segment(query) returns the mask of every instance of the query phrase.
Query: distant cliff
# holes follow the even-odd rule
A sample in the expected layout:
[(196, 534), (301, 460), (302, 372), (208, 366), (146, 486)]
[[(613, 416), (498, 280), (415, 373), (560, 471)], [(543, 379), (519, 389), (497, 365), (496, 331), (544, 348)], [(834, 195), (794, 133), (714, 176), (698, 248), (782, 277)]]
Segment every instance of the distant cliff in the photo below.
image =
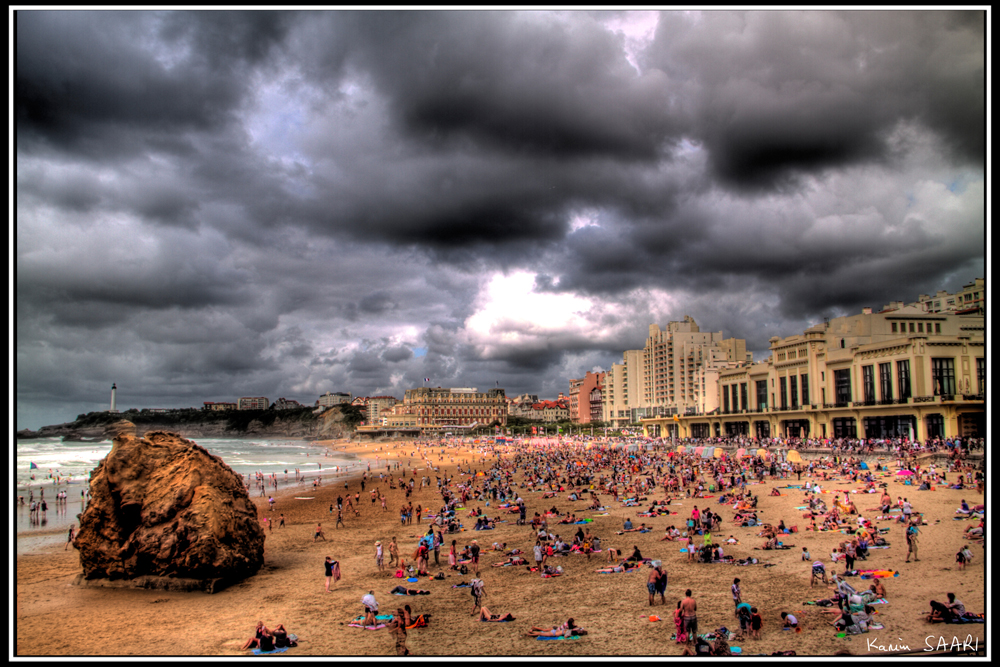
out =
[(18, 440), (47, 437), (62, 437), (68, 440), (100, 440), (105, 438), (105, 428), (124, 418), (135, 425), (137, 436), (154, 431), (171, 431), (188, 438), (203, 437), (242, 437), (251, 436), (317, 439), (332, 439), (349, 437), (364, 417), (360, 409), (353, 406), (338, 405), (327, 409), (321, 413), (314, 415), (314, 408), (279, 410), (246, 410), (210, 411), (194, 409), (182, 409), (159, 412), (132, 410), (119, 413), (95, 412), (79, 415), (75, 421), (56, 425), (44, 426), (37, 431), (23, 430), (15, 433)]

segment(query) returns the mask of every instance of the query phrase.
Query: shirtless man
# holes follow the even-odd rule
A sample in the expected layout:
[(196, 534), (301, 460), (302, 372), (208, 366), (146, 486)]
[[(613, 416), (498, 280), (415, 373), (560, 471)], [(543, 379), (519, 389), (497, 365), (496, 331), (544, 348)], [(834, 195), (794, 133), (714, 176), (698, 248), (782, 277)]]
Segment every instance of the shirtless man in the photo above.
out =
[(407, 633), (404, 612), (402, 608), (397, 609), (393, 619), (390, 623), (389, 627), (395, 639), (395, 647), (397, 655), (409, 655), (410, 651), (406, 646)]
[(685, 597), (681, 602), (680, 609), (682, 621), (682, 632), (687, 634), (687, 643), (692, 643), (697, 633), (697, 605), (695, 600), (692, 596), (692, 591), (689, 589), (685, 591)]

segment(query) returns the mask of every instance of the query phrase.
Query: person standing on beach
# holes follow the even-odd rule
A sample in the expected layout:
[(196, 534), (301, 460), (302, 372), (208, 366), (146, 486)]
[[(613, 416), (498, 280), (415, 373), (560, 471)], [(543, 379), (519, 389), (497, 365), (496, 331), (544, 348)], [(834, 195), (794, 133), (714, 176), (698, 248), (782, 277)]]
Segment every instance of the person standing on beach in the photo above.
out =
[(337, 515), (337, 522), (335, 528), (339, 529), (340, 526), (344, 526), (346, 529), (346, 525), (343, 521), (343, 514), (342, 510), (338, 508)]
[(741, 580), (735, 577), (731, 588), (734, 604), (738, 607), (742, 601), (741, 590), (739, 585)]
[(285, 519), (282, 512), (279, 516), (279, 528), (281, 528), (285, 526)]
[(683, 633), (687, 634), (687, 643), (692, 643), (697, 633), (697, 605), (695, 600), (692, 596), (692, 592), (689, 588), (685, 593), (685, 598), (681, 601), (680, 606)]
[(75, 524), (71, 524), (68, 530), (68, 539), (64, 550), (67, 550), (69, 546), (73, 543), (75, 536)]
[(910, 562), (910, 554), (912, 553), (916, 562), (919, 562), (918, 551), (918, 542), (919, 530), (915, 524), (911, 523), (906, 527), (906, 540), (908, 547), (907, 557), (905, 562)]
[(384, 571), (385, 568), (383, 562), (383, 549), (382, 545), (380, 541), (375, 541), (375, 559), (378, 570), (380, 572)]
[(321, 537), (325, 541), (327, 541), (323, 532), (321, 524), (322, 523), (318, 523), (316, 529), (314, 537), (314, 542)]
[(471, 558), (475, 574), (478, 576), (479, 572), (479, 562), (480, 548), (478, 545), (476, 540), (473, 540), (470, 547)]
[(396, 654), (402, 656), (409, 655), (410, 652), (406, 645), (407, 633), (405, 622), (405, 617), (403, 609), (397, 609), (394, 617), (389, 626), (395, 640), (395, 648)]
[(433, 546), (435, 561), (435, 565), (438, 566), (440, 565), (439, 560), (440, 549), (443, 543), (443, 538), (439, 529), (438, 531), (434, 532), (433, 541)]
[(389, 567), (399, 560), (398, 546), (396, 542), (396, 538), (395, 536), (391, 538), (389, 549), (389, 557), (390, 555)]
[(331, 581), (334, 582), (338, 581), (341, 577), (339, 565), (338, 561), (332, 559), (331, 557), (327, 556), (325, 560), (326, 592), (330, 592), (330, 587)]

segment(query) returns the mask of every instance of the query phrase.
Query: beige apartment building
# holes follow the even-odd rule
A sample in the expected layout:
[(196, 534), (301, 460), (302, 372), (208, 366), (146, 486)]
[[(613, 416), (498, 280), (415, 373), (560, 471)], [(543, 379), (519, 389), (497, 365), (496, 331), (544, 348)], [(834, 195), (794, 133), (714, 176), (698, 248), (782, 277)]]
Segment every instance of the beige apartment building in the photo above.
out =
[(390, 413), (393, 407), (399, 402), (395, 397), (389, 396), (376, 396), (374, 397), (368, 397), (366, 402), (367, 418), (368, 424), (373, 425), (380, 425), (384, 415)]
[(656, 324), (649, 325), (649, 335), (643, 350), (629, 350), (624, 353), (622, 364), (614, 364), (606, 376), (603, 401), (604, 420), (617, 425), (636, 422), (645, 417), (700, 413), (715, 408), (718, 374), (721, 370), (748, 363), (753, 357), (747, 353), (745, 339), (723, 338), (722, 332), (702, 332), (692, 317), (686, 316), (682, 321), (669, 323), (663, 330)]
[(658, 418), (642, 420), (648, 435), (667, 436), (674, 426), (679, 437), (711, 437), (722, 436), (840, 438), (902, 438), (918, 439), (985, 436), (985, 319), (978, 311), (929, 313), (918, 303), (872, 313), (870, 308), (857, 315), (842, 317), (812, 326), (799, 335), (770, 339), (771, 357), (761, 362), (718, 371), (718, 409), (679, 415), (678, 420)]

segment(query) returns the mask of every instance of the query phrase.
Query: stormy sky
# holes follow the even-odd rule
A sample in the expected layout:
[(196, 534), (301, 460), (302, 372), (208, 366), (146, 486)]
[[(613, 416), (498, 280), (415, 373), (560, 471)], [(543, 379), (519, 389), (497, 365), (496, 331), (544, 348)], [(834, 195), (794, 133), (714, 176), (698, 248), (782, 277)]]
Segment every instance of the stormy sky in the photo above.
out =
[(605, 369), (644, 343), (649, 324), (694, 317), (703, 330), (746, 339), (757, 360), (767, 357), (768, 337), (794, 335), (816, 321), (960, 286), (986, 274), (986, 45), (984, 11), (556, 11), (127, 11), (19, 11), (14, 31), (15, 363), (17, 429), (72, 420), (79, 413), (107, 408), (112, 381), (118, 384), (118, 408), (184, 407), (248, 396), (287, 397), (311, 405), (325, 391), (397, 396), (420, 385), (494, 387), (551, 398), (588, 370)]

